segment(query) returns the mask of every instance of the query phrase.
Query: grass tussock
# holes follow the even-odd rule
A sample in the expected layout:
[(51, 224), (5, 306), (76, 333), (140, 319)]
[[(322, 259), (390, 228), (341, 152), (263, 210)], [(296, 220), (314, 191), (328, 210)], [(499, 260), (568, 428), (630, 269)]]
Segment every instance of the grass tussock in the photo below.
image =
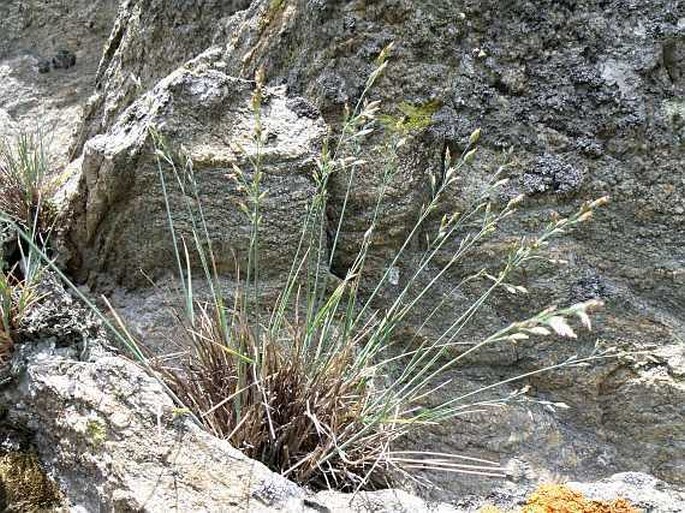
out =
[[(416, 468), (497, 476), (505, 475), (497, 463), (470, 456), (393, 450), (395, 442), (410, 431), (517, 400), (517, 393), (495, 399), (482, 399), (483, 393), (541, 372), (605, 357), (601, 352), (575, 357), (558, 364), (494, 383), (434, 405), (429, 399), (449, 382), (441, 376), (475, 351), (491, 344), (516, 342), (535, 337), (576, 337), (571, 319), (590, 329), (589, 313), (601, 304), (597, 300), (564, 307), (554, 305), (525, 320), (515, 322), (463, 349), (461, 333), (495, 291), (525, 295), (526, 288), (511, 281), (529, 261), (541, 259), (553, 239), (563, 236), (591, 218), (593, 210), (606, 202), (606, 198), (586, 203), (568, 217), (555, 216), (537, 235), (519, 240), (504, 257), (498, 269), (484, 268), (455, 284), (454, 292), (473, 282), (482, 284), (482, 292), (464, 312), (446, 312), (444, 302), (425, 315), (425, 322), (413, 340), (404, 340), (397, 334), (410, 313), (448, 272), (470, 257), (477, 246), (492, 236), (504, 220), (514, 215), (523, 196), (502, 204), (495, 198), (508, 179), (502, 177), (506, 164), (501, 165), (466, 210), (437, 217), (446, 194), (457, 186), (460, 175), (474, 163), (481, 130), (474, 131), (461, 155), (445, 155), (442, 176), (429, 178), (430, 194), (407, 238), (371, 290), (360, 290), (361, 277), (367, 272), (367, 258), (384, 211), (386, 193), (396, 175), (398, 150), (410, 136), (391, 130), (384, 139), (378, 130), (379, 102), (366, 100), (369, 91), (386, 66), (390, 48), (383, 51), (356, 106), (347, 110), (339, 138), (325, 143), (312, 178), (317, 188), (305, 217), (299, 247), (277, 302), (267, 305), (260, 303), (260, 237), (264, 220), (262, 211), (264, 171), (260, 155), (248, 158), (249, 171), (235, 165), (230, 176), (245, 194), (240, 206), (250, 224), (246, 269), (241, 269), (240, 290), (229, 305), (225, 303), (192, 163), (171, 150), (159, 133), (152, 131), (175, 255), (184, 308), (178, 312), (180, 341), (190, 348), (177, 365), (159, 365), (163, 377), (190, 414), (207, 428), (276, 471), (310, 487), (348, 490), (382, 488)], [(346, 275), (332, 287), (322, 266), (332, 265), (355, 176), (370, 164), (376, 165), (381, 181), (374, 211), (360, 248)], [(391, 304), (379, 309), (376, 301), (415, 239), (431, 231), (426, 247)], [(337, 230), (327, 239), (328, 183), (335, 172), (348, 180)], [(191, 233), (178, 233), (168, 198), (171, 187), (177, 187), (186, 203), (183, 217), (192, 221)], [(256, 119), (254, 141), (259, 149), (265, 144), (261, 115), (263, 77), (258, 75), (251, 105)], [(373, 135), (381, 137), (384, 159), (371, 163), (364, 160), (360, 143)], [(431, 339), (420, 337), (421, 331), (434, 317), (448, 315), (452, 323), (441, 336)], [(195, 296), (193, 266), (199, 261), (203, 280), (210, 285), (210, 299)], [(435, 261), (449, 256), (436, 272)]]
[(54, 192), (54, 184), (49, 176), (48, 160), (40, 134), (21, 133), (15, 141), (0, 141), (0, 212), (11, 219), (26, 231), (32, 234), (35, 240), (44, 247), (47, 242), (47, 238), (53, 226), (55, 213), (50, 198)]
[[(445, 301), (423, 315), (424, 323), (410, 341), (400, 335), (403, 324), (425, 298), (505, 222), (517, 212), (522, 195), (504, 203), (496, 199), (506, 182), (504, 160), (463, 211), (444, 214), (446, 196), (459, 188), (459, 179), (475, 162), (481, 130), (473, 131), (461, 155), (445, 154), (441, 175), (426, 177), (430, 192), (411, 230), (370, 290), (360, 288), (364, 276), (379, 270), (370, 268), (368, 258), (385, 211), (384, 202), (398, 170), (398, 152), (413, 134), (395, 130), (379, 131), (380, 102), (367, 100), (369, 92), (388, 64), (390, 46), (382, 51), (357, 103), (346, 110), (339, 136), (324, 143), (311, 179), (317, 189), (304, 215), (300, 242), (277, 301), (265, 305), (260, 294), (261, 247), (265, 172), (261, 151), (245, 155), (245, 162), (227, 172), (227, 180), (235, 180), (245, 199), (238, 204), (249, 224), (249, 241), (237, 290), (228, 301), (215, 262), (211, 230), (206, 220), (192, 161), (173, 151), (158, 132), (151, 130), (183, 304), (178, 311), (178, 341), (189, 349), (172, 363), (150, 362), (115, 312), (116, 327), (46, 256), (41, 241), (37, 207), (45, 203), (41, 190), (44, 173), (24, 173), (30, 180), (17, 179), (16, 169), (38, 169), (31, 161), (0, 160), (5, 173), (16, 178), (0, 211), (0, 217), (17, 229), (20, 237), (100, 318), (145, 367), (154, 365), (169, 393), (192, 419), (274, 470), (306, 486), (347, 490), (371, 489), (392, 485), (397, 475), (410, 476), (411, 470), (426, 469), (504, 477), (505, 472), (497, 463), (466, 455), (396, 451), (395, 442), (409, 432), (518, 400), (521, 393), (490, 399), (485, 393), (542, 372), (613, 356), (600, 350), (494, 383), (435, 404), (435, 392), (450, 384), (444, 373), (485, 346), (545, 337), (576, 338), (574, 322), (590, 329), (590, 312), (601, 304), (595, 300), (568, 306), (555, 305), (464, 346), (463, 331), (495, 293), (528, 294), (516, 280), (520, 270), (533, 260), (547, 259), (545, 252), (555, 238), (566, 235), (588, 220), (606, 198), (585, 203), (567, 217), (556, 216), (535, 235), (518, 240), (497, 266), (485, 267), (453, 284), (453, 293), (480, 283), (480, 292), (463, 311), (453, 312)], [(357, 254), (344, 276), (332, 284), (328, 271), (335, 256), (356, 175), (373, 166), (380, 179), (373, 212)], [(392, 281), (395, 271), (425, 234), (429, 234), (421, 254), (415, 254), (391, 304), (379, 305), (378, 299)], [(263, 149), (268, 132), (261, 117), (265, 78), (258, 72), (251, 106), (255, 117), (254, 144)], [(331, 228), (328, 217), (329, 182), (336, 173), (348, 182), (338, 220)], [(16, 285), (8, 282), (5, 291), (8, 334), (16, 320)], [(172, 187), (180, 193), (182, 216), (192, 227), (183, 233), (176, 229), (175, 212), (170, 203)], [(422, 330), (438, 316), (452, 321), (439, 337), (422, 337)], [(371, 162), (361, 147), (373, 136), (382, 158)], [(196, 268), (209, 289), (209, 298), (197, 295)], [(545, 402), (547, 407), (567, 407), (562, 404)]]
[(218, 312), (203, 309), (196, 320), (195, 327), (186, 326), (184, 333), (191, 336), (192, 353), (188, 362), (180, 369), (163, 368), (163, 374), (184, 405), (200, 416), (205, 426), (218, 436), (230, 440), (232, 444), (251, 457), (299, 482), (322, 488), (345, 488), (365, 480), (377, 486), (388, 485), (383, 472), (374, 472), (373, 464), (381, 455), (387, 442), (381, 430), (368, 431), (363, 443), (352, 443), (344, 453), (336, 451), (337, 445), (345, 443), (364, 430), (364, 404), (370, 400), (368, 376), (352, 371), (355, 357), (350, 346), (334, 354), (325, 362), (314, 360), (306, 347), (306, 334), (294, 326), (288, 326), (276, 337), (267, 330), (255, 330), (246, 319), (239, 316), (231, 320), (226, 334), (219, 318), (212, 316)]
[(8, 362), (17, 339), (20, 326), (28, 311), (41, 298), (38, 289), (44, 267), (41, 256), (46, 250), (54, 221), (54, 208), (50, 199), (54, 191), (48, 175), (48, 161), (40, 134), (21, 133), (14, 141), (0, 140), (0, 368)]
[(24, 318), (29, 310), (40, 298), (36, 287), (38, 279), (36, 275), (30, 280), (17, 280), (12, 272), (0, 272), (0, 369), (8, 363), (17, 339), (17, 334)]

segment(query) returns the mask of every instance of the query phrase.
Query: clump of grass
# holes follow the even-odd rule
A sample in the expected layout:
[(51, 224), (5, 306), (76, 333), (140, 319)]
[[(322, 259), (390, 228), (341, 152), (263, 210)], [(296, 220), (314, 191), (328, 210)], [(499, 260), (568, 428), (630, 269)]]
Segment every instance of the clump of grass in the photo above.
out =
[[(187, 326), (186, 335), (191, 334), (192, 355), (179, 372), (166, 368), (164, 374), (184, 405), (200, 416), (206, 427), (217, 436), (230, 440), (234, 446), (278, 472), (289, 475), (297, 481), (317, 487), (348, 488), (351, 483), (359, 483), (371, 467), (369, 463), (382, 453), (382, 445), (372, 452), (373, 438), (383, 441), (376, 433), (369, 433), (367, 444), (350, 447), (342, 458), (332, 458), (322, 465), (322, 460), (333, 448), (337, 440), (344, 441), (347, 434), (364, 430), (363, 405), (368, 398), (368, 376), (350, 370), (354, 363), (354, 355), (345, 350), (329, 356), (330, 360), (324, 365), (311, 359), (306, 350), (306, 333), (294, 325), (287, 328), (277, 337), (272, 337), (267, 330), (257, 330), (243, 317), (244, 313), (236, 311), (228, 326), (229, 332), (222, 331), (220, 319), (211, 317), (218, 312), (212, 307), (212, 312), (202, 310), (193, 327)], [(378, 487), (388, 484), (380, 473), (371, 472), (366, 478)], [(232, 338), (223, 343), (227, 334)]]
[(17, 280), (11, 272), (7, 273), (0, 271), (0, 369), (8, 363), (18, 336), (18, 331), (27, 312), (40, 298), (36, 285), (37, 276), (35, 273), (32, 280)]
[(49, 175), (48, 160), (41, 135), (24, 132), (19, 135), (15, 141), (4, 140), (0, 142), (0, 210), (32, 236), (40, 245), (45, 246), (54, 222), (55, 211), (50, 201), (54, 187)]
[[(262, 304), (260, 293), (260, 249), (264, 170), (260, 151), (248, 158), (249, 173), (235, 165), (232, 175), (246, 194), (241, 207), (251, 225), (246, 268), (241, 270), (240, 289), (229, 303), (225, 299), (191, 160), (175, 156), (158, 133), (152, 131), (184, 305), (178, 315), (181, 328), (177, 336), (191, 348), (175, 366), (157, 364), (171, 395), (194, 420), (283, 475), (316, 488), (369, 489), (391, 485), (396, 474), (418, 468), (501, 476), (505, 473), (496, 463), (468, 456), (394, 451), (394, 443), (410, 431), (516, 400), (515, 394), (492, 400), (479, 399), (478, 394), (535, 374), (604, 357), (603, 353), (575, 357), (555, 365), (500, 381), (433, 406), (427, 400), (448, 383), (442, 377), (445, 372), (485, 345), (551, 336), (576, 337), (570, 322), (574, 317), (589, 329), (589, 312), (600, 304), (597, 300), (564, 307), (553, 306), (523, 321), (514, 323), (460, 351), (461, 333), (496, 290), (524, 294), (525, 288), (512, 282), (517, 271), (532, 260), (543, 258), (549, 242), (588, 220), (604, 199), (586, 203), (570, 217), (554, 219), (536, 236), (519, 240), (497, 269), (482, 269), (456, 283), (455, 290), (478, 280), (486, 284), (480, 296), (462, 312), (451, 312), (453, 323), (438, 337), (415, 344), (400, 339), (397, 331), (420, 302), (449, 271), (469, 257), (478, 244), (494, 234), (502, 221), (515, 214), (521, 196), (503, 205), (492, 199), (506, 182), (499, 168), (464, 212), (444, 215), (392, 304), (377, 308), (377, 298), (391, 280), (392, 272), (419, 235), (426, 233), (443, 205), (443, 197), (475, 159), (480, 131), (473, 132), (462, 155), (445, 155), (444, 174), (431, 180), (431, 193), (408, 236), (370, 292), (359, 290), (367, 268), (367, 259), (383, 214), (383, 202), (397, 171), (396, 153), (409, 135), (393, 131), (385, 144), (388, 158), (378, 163), (381, 183), (369, 227), (345, 276), (333, 288), (324, 266), (333, 262), (355, 175), (368, 163), (361, 158), (360, 141), (377, 132), (379, 103), (367, 101), (367, 94), (387, 65), (389, 48), (384, 50), (356, 105), (348, 109), (339, 137), (325, 144), (312, 177), (316, 190), (305, 216), (300, 241), (280, 295), (275, 304)], [(67, 283), (145, 367), (150, 365), (121, 320), (114, 314), (119, 328), (71, 283), (46, 255), (37, 218), (45, 199), (40, 191), (45, 175), (31, 172), (32, 180), (12, 182), (11, 197), (17, 199), (0, 207), (0, 221), (15, 229), (26, 247)], [(3, 332), (11, 334), (23, 305), (30, 304), (30, 288), (22, 289), (5, 273), (3, 297)], [(340, 216), (332, 241), (327, 240), (328, 184), (334, 173), (344, 174), (348, 180)], [(176, 231), (168, 193), (170, 187), (179, 187), (193, 229), (185, 235)], [(263, 76), (258, 76), (252, 104), (256, 120), (254, 136), (258, 150), (266, 143), (262, 120)], [(197, 297), (191, 261), (198, 261), (211, 294), (208, 300)], [(15, 164), (31, 154), (26, 143), (19, 159), (5, 159), (5, 171), (17, 178), (13, 170), (45, 167)], [(442, 313), (440, 304), (425, 317), (425, 324)], [(437, 272), (432, 267), (446, 254), (450, 256)], [(11, 349), (10, 337), (2, 346)]]
[[(399, 343), (398, 330), (411, 312), (445, 275), (497, 230), (502, 221), (514, 215), (522, 196), (501, 205), (492, 199), (506, 182), (499, 168), (465, 212), (445, 215), (393, 303), (380, 310), (375, 305), (380, 293), (391, 279), (392, 272), (417, 236), (425, 231), (443, 204), (443, 197), (474, 160), (481, 131), (474, 132), (461, 156), (445, 155), (444, 175), (431, 183), (431, 194), (408, 236), (370, 293), (361, 293), (360, 284), (383, 210), (383, 201), (397, 169), (395, 153), (407, 141), (394, 132), (386, 144), (391, 151), (386, 161), (379, 164), (382, 181), (369, 226), (353, 264), (332, 291), (322, 263), (332, 263), (355, 174), (366, 162), (359, 156), (360, 141), (376, 132), (379, 103), (366, 101), (367, 94), (387, 65), (389, 48), (384, 50), (357, 104), (347, 112), (339, 138), (324, 145), (313, 178), (317, 190), (306, 213), (300, 243), (278, 300), (269, 306), (259, 303), (259, 244), (263, 215), (261, 211), (263, 169), (260, 157), (249, 157), (250, 173), (235, 165), (232, 176), (246, 193), (241, 207), (251, 226), (247, 268), (242, 270), (241, 290), (228, 305), (224, 299), (191, 160), (175, 157), (157, 132), (153, 136), (184, 302), (179, 337), (191, 348), (176, 366), (161, 366), (162, 375), (180, 400), (209, 430), (280, 473), (314, 488), (369, 489), (391, 485), (396, 474), (418, 468), (501, 476), (504, 472), (497, 463), (467, 456), (392, 450), (395, 442), (410, 431), (516, 400), (515, 394), (491, 401), (477, 398), (483, 392), (538, 373), (607, 356), (601, 353), (583, 357), (577, 356), (555, 365), (495, 383), (432, 406), (427, 400), (448, 383), (441, 376), (473, 352), (487, 345), (555, 335), (576, 338), (570, 320), (574, 317), (590, 329), (589, 311), (601, 305), (597, 300), (564, 307), (552, 306), (522, 322), (515, 322), (459, 352), (462, 331), (496, 291), (525, 294), (525, 288), (510, 281), (531, 260), (541, 259), (551, 240), (586, 222), (606, 198), (585, 204), (569, 218), (555, 218), (536, 236), (518, 241), (497, 270), (483, 269), (463, 279), (456, 288), (479, 280), (487, 286), (465, 311), (453, 313), (453, 322), (439, 337), (416, 344)], [(335, 172), (349, 177), (340, 220), (331, 242), (326, 240), (328, 183)], [(190, 242), (176, 232), (167, 192), (172, 185), (180, 188), (193, 227)], [(191, 254), (200, 261), (204, 279), (209, 285), (211, 299), (204, 301), (195, 296)], [(264, 144), (261, 111), (263, 79), (259, 76), (252, 102), (256, 118), (255, 141), (258, 148)], [(436, 273), (430, 270), (439, 255), (451, 255)], [(426, 317), (425, 324), (441, 313), (441, 304)]]
[[(0, 140), (0, 234), (4, 235), (0, 242), (0, 367), (7, 363), (17, 339), (20, 326), (27, 312), (41, 298), (38, 289), (44, 267), (40, 254), (46, 250), (49, 236), (53, 226), (55, 212), (50, 200), (54, 188), (49, 178), (48, 160), (40, 134), (21, 133), (15, 141)], [(16, 245), (10, 252), (6, 255), (5, 250)], [(8, 242), (4, 237), (9, 237), (12, 242)], [(28, 241), (20, 237), (21, 232)]]

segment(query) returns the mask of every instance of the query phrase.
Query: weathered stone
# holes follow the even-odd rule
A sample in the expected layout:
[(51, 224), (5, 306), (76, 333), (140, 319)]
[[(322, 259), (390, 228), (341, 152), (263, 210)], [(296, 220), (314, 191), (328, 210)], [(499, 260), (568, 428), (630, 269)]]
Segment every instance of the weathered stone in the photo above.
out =
[(104, 132), (114, 124), (118, 116), (142, 94), (186, 61), (196, 56), (210, 46), (214, 39), (215, 28), (233, 14), (249, 5), (250, 0), (218, 0), (176, 1), (171, 4), (164, 0), (122, 0), (109, 40), (105, 45), (95, 82), (96, 90), (87, 107), (81, 131), (74, 144), (75, 153), (79, 152), (85, 142), (95, 134)]
[(76, 55), (71, 51), (67, 49), (60, 49), (52, 58), (51, 63), (54, 69), (68, 69), (76, 65)]
[[(646, 513), (675, 513), (681, 511), (685, 505), (685, 495), (680, 491), (648, 474), (633, 472), (615, 474), (596, 482), (569, 482), (564, 485), (571, 489), (581, 493), (588, 499), (611, 502), (617, 499), (625, 499), (633, 506)], [(470, 512), (477, 511), (484, 506), (496, 506), (505, 511), (518, 511), (517, 507), (524, 506), (531, 491), (519, 487), (507, 490), (499, 489), (493, 490), (484, 497), (465, 497), (455, 501), (455, 506), (465, 509)]]
[(600, 500), (611, 500), (618, 497), (626, 498), (637, 508), (641, 509), (647, 513), (676, 513), (685, 509), (685, 494), (681, 491), (675, 490), (666, 483), (646, 474), (631, 472), (617, 474), (593, 483), (569, 483), (569, 487), (578, 490), (589, 498)]
[[(31, 133), (40, 132), (50, 159), (51, 169), (57, 169), (74, 157), (70, 150), (72, 137), (80, 128), (85, 102), (92, 93), (93, 83), (102, 52), (117, 11), (118, 0), (57, 0), (46, 2), (29, 2), (11, 0), (0, 3), (0, 138), (6, 135), (4, 112), (16, 129)], [(58, 73), (48, 73), (54, 65), (63, 69)], [(77, 59), (79, 66), (72, 66)]]
[[(157, 381), (136, 365), (117, 357), (102, 357), (91, 363), (74, 361), (61, 357), (48, 347), (30, 356), (18, 387), (4, 394), (4, 400), (13, 407), (9, 414), (9, 422), (29, 429), (44, 462), (56, 477), (72, 507), (87, 511), (165, 511), (174, 503), (183, 511), (245, 510), (268, 511), (301, 494), (294, 485), (272, 474), (263, 466), (246, 458), (227, 444), (212, 437), (175, 412), (174, 405)], [(257, 494), (268, 483), (283, 490), (278, 502), (266, 503)]]
[[(150, 132), (154, 128), (159, 130), (172, 152), (183, 152), (192, 159), (195, 181), (209, 228), (218, 270), (230, 273), (238, 266), (245, 268), (250, 233), (248, 217), (237, 207), (246, 199), (232, 176), (236, 164), (250, 177), (255, 171), (250, 161), (262, 152), (262, 189), (268, 192), (261, 206), (263, 220), (259, 235), (260, 257), (269, 264), (263, 266), (263, 278), (286, 275), (296, 250), (307, 206), (314, 193), (313, 174), (317, 149), (326, 128), (320, 118), (303, 117), (289, 107), (282, 88), (267, 89), (259, 117), (266, 141), (261, 149), (254, 138), (256, 120), (251, 101), (254, 83), (230, 77), (201, 59), (187, 68), (178, 69), (128, 108), (108, 133), (93, 138), (85, 146), (79, 192), (73, 200), (74, 213), (70, 236), (76, 248), (76, 269), (93, 273), (105, 273), (128, 285), (145, 282), (143, 272), (154, 278), (175, 268), (164, 197)], [(193, 186), (186, 175), (186, 196), (180, 191), (175, 177), (164, 163), (170, 207), (178, 237), (192, 246), (192, 217), (186, 209), (186, 200), (194, 195)], [(183, 157), (178, 161), (179, 173), (184, 174)], [(200, 226), (199, 212), (194, 211), (195, 221)]]

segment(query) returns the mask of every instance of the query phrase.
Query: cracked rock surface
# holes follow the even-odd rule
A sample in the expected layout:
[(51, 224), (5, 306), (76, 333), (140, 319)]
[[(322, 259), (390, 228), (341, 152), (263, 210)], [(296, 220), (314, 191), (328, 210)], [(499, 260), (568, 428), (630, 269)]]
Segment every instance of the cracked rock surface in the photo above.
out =
[[(504, 148), (512, 148), (503, 201), (523, 192), (527, 196), (519, 216), (420, 305), (409, 334), (444, 296), (448, 313), (463, 310), (472, 297), (449, 292), (463, 274), (494, 262), (513, 239), (534, 231), (556, 211), (565, 215), (584, 201), (608, 194), (612, 199), (592, 223), (551, 247), (552, 257), (569, 262), (562, 268), (541, 265), (517, 278), (531, 293), (525, 297), (498, 295), (464, 334), (461, 344), (466, 348), (484, 334), (548, 306), (598, 298), (607, 305), (593, 320), (596, 330), (573, 341), (502, 345), (480, 353), (446, 377), (452, 380), (442, 399), (601, 348), (612, 347), (640, 354), (540, 375), (497, 392), (505, 395), (527, 384), (530, 399), (429, 430), (406, 443), (412, 448), (462, 453), (499, 461), (510, 469), (508, 481), (430, 473), (437, 498), (454, 501), (466, 493), (487, 494), (495, 485), (505, 497), (545, 479), (597, 480), (618, 472), (631, 472), (597, 485), (620, 493), (654, 487), (685, 487), (685, 193), (685, 102), (685, 9), (677, 0), (542, 1), (446, 0), (211, 0), (170, 2), (155, 0), (25, 2), (12, 0), (0, 6), (0, 132), (11, 134), (39, 119), (64, 121), (55, 135), (57, 156), (63, 164), (73, 152), (67, 216), (69, 264), (75, 276), (101, 290), (116, 290), (118, 305), (146, 337), (154, 338), (163, 327), (160, 295), (145, 289), (141, 270), (158, 277), (174, 270), (148, 127), (156, 125), (173, 144), (186, 146), (200, 172), (204, 206), (226, 276), (235, 268), (231, 250), (245, 251), (245, 222), (234, 206), (239, 195), (226, 175), (238, 160), (234, 143), (245, 144), (254, 122), (248, 104), (255, 70), (264, 68), (270, 93), (263, 115), (272, 132), (268, 152), (265, 260), (271, 264), (264, 279), (275, 280), (286, 269), (298, 234), (298, 214), (313, 193), (309, 176), (323, 135), (338, 128), (344, 104), (356, 100), (381, 48), (395, 41), (392, 63), (372, 94), (393, 117), (411, 105), (431, 121), (413, 134), (401, 152), (387, 211), (373, 245), (371, 264), (380, 273), (429, 195), (429, 177), (438, 173), (445, 147), (458, 155), (475, 127), (483, 130), (477, 162), (450, 192), (444, 211), (462, 210), (473, 187), (487, 179)], [(144, 410), (152, 405), (139, 398), (103, 400), (103, 412), (95, 388), (130, 382), (154, 384), (142, 370), (111, 354), (90, 362), (75, 361), (70, 349), (50, 340), (55, 334), (38, 336), (17, 376), (25, 386), (2, 391), (6, 399), (25, 406), (10, 413), (18, 424), (47, 422), (43, 455), (57, 466), (59, 445), (49, 429), (76, 437), (77, 449), (53, 473), (68, 477), (80, 463), (97, 477), (96, 491), (87, 491), (88, 477), (73, 481), (75, 502), (105, 504), (116, 499), (135, 510), (142, 496), (121, 484), (130, 477), (137, 491), (152, 489), (143, 454), (121, 444), (116, 454), (133, 456), (138, 474), (121, 474), (90, 456), (92, 440), (111, 433), (110, 410)], [(332, 272), (345, 272), (363, 236), (382, 179), (374, 166), (366, 166), (352, 191)], [(192, 440), (205, 439), (182, 419), (163, 417), (165, 430), (156, 457), (166, 457), (180, 433)], [(31, 413), (31, 408), (55, 408), (64, 393), (77, 398), (74, 427), (58, 415)], [(330, 223), (336, 226), (348, 179), (340, 175), (331, 183)], [(154, 439), (158, 414), (148, 412), (135, 422), (146, 432), (139, 439)], [(397, 266), (398, 283), (412, 270), (418, 251)], [(552, 412), (538, 401), (564, 401), (571, 409)], [(437, 334), (452, 318), (446, 313), (428, 331)], [(165, 485), (176, 486), (170, 464), (165, 463)], [(188, 495), (197, 482), (189, 478), (179, 486)], [(89, 385), (68, 387), (60, 375)], [(682, 499), (669, 495), (652, 510)], [(236, 460), (245, 477), (252, 463)], [(34, 397), (25, 396), (27, 386), (43, 391)], [(91, 409), (97, 417), (87, 437)], [(178, 227), (188, 230), (188, 220), (180, 217)], [(392, 287), (381, 296), (392, 301)], [(164, 501), (175, 497), (165, 488)]]

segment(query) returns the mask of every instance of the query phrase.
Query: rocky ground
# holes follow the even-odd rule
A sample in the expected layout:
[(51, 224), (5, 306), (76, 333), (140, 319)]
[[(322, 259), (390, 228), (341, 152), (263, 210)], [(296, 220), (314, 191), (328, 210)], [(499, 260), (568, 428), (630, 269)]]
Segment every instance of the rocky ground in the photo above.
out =
[[(465, 348), (479, 335), (552, 304), (602, 298), (607, 307), (595, 320), (596, 330), (573, 343), (505, 345), (478, 355), (456, 373), (444, 397), (593, 350), (596, 345), (641, 353), (599, 363), (588, 369), (566, 369), (527, 380), (531, 400), (435, 429), (407, 442), (411, 447), (471, 454), (499, 461), (510, 469), (507, 481), (429, 473), (437, 487), (429, 495), (470, 511), (489, 493), (505, 505), (514, 503), (539, 480), (598, 481), (592, 485), (577, 485), (590, 495), (623, 494), (652, 511), (678, 511), (685, 474), (685, 287), (683, 139), (685, 135), (685, 12), (677, 1), (531, 2), (400, 0), (361, 1), (317, 0), (209, 0), (171, 3), (156, 0), (11, 2), (0, 5), (0, 136), (45, 127), (57, 171), (66, 170), (70, 187), (60, 193), (65, 214), (60, 263), (95, 293), (108, 293), (143, 338), (163, 339), (161, 298), (139, 271), (161, 278), (173, 268), (147, 127), (156, 126), (175, 144), (183, 144), (197, 162), (216, 247), (244, 251), (245, 224), (222, 193), (222, 181), (235, 158), (234, 139), (246, 145), (254, 124), (248, 104), (255, 70), (264, 69), (270, 93), (265, 124), (269, 131), (265, 254), (273, 281), (286, 269), (299, 226), (298, 212), (313, 194), (309, 173), (325, 132), (338, 130), (344, 104), (357, 98), (380, 50), (392, 40), (396, 45), (388, 71), (373, 93), (399, 128), (411, 136), (401, 155), (384, 221), (374, 245), (372, 262), (381, 271), (429, 194), (430, 175), (439, 177), (445, 147), (457, 154), (474, 128), (483, 128), (478, 164), (456, 184), (444, 209), (462, 209), (472, 185), (482, 183), (504, 148), (513, 148), (502, 202), (522, 192), (527, 196), (522, 214), (469, 265), (491, 263), (513, 237), (536, 230), (554, 210), (567, 213), (583, 201), (607, 194), (613, 199), (592, 223), (552, 247), (552, 254), (570, 263), (564, 267), (540, 266), (519, 277), (531, 293), (525, 298), (498, 296), (464, 335)], [(171, 400), (149, 374), (102, 346), (97, 329), (47, 333), (38, 322), (35, 337), (16, 356), (12, 384), (1, 389), (12, 429), (28, 430), (41, 459), (65, 490), (69, 501), (87, 511), (162, 510), (174, 503), (179, 511), (260, 508), (324, 508), (351, 499), (321, 494), (313, 498), (174, 415)], [(331, 273), (344, 273), (364, 233), (381, 176), (371, 165), (358, 176)], [(347, 183), (342, 175), (332, 186), (330, 222), (336, 224)], [(552, 412), (533, 400), (565, 401), (571, 410)], [(259, 487), (273, 480), (278, 499), (263, 499)], [(470, 297), (450, 297), (448, 311), (459, 311)], [(235, 459), (235, 475), (221, 465), (226, 453)], [(234, 261), (227, 254), (220, 266), (229, 275)], [(400, 282), (412, 263), (411, 257), (398, 268)], [(419, 319), (434, 306), (435, 298), (420, 307)], [(215, 495), (218, 482), (234, 485)], [(208, 460), (217, 473), (203, 475)], [(438, 333), (447, 316), (430, 329)]]
[(52, 0), (44, 2), (33, 1), (3, 2), (0, 8), (0, 135), (11, 134), (19, 131), (42, 132), (55, 167), (62, 166), (76, 156), (71, 148), (74, 137), (79, 131), (84, 108), (93, 92), (94, 80), (102, 54), (102, 49), (109, 36), (118, 5), (117, 0), (105, 0), (69, 2)]
[[(42, 287), (48, 298), (30, 314), (24, 339), (13, 360), (9, 381), (0, 390), (0, 432), (2, 453), (36, 453), (44, 470), (58, 485), (60, 491), (46, 493), (38, 476), (20, 481), (21, 489), (5, 474), (0, 453), (0, 507), (5, 511), (61, 511), (84, 512), (243, 511), (247, 512), (276, 511), (305, 513), (390, 512), (405, 511), (443, 513), (477, 512), (485, 504), (507, 509), (522, 505), (533, 487), (529, 484), (497, 488), (482, 495), (462, 495), (447, 503), (427, 502), (400, 490), (347, 494), (306, 491), (199, 428), (183, 411), (178, 409), (164, 387), (148, 370), (117, 354), (97, 318), (69, 295), (58, 282), (49, 279)], [(568, 484), (591, 499), (610, 500), (621, 496), (646, 512), (677, 513), (685, 506), (685, 493), (647, 474), (631, 472), (613, 475), (599, 482)], [(3, 502), (20, 496), (28, 502)]]

